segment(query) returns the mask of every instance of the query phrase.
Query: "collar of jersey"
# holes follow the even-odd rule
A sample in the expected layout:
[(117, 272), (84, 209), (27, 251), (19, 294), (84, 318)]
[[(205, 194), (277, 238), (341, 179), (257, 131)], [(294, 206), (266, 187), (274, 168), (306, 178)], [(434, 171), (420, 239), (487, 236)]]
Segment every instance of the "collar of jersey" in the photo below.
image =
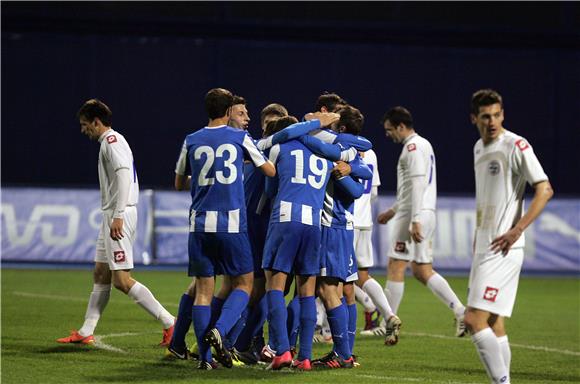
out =
[(228, 125), (219, 125), (221, 126), (211, 127), (206, 126), (205, 128), (208, 129), (217, 129), (226, 127)]
[(410, 139), (418, 135), (417, 133), (414, 133), (412, 134), (405, 139), (402, 143), (403, 145), (407, 143)]
[(105, 136), (106, 137), (109, 133), (113, 132), (112, 128), (110, 128), (106, 131), (99, 137), (98, 142), (101, 143)]

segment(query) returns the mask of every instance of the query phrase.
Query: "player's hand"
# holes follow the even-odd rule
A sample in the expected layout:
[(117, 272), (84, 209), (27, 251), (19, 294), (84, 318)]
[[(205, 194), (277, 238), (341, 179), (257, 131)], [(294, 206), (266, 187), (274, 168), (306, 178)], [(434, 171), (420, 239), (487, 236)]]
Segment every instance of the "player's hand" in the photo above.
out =
[(424, 238), (422, 232), (422, 227), (420, 223), (418, 222), (412, 222), (410, 233), (413, 240), (417, 243), (421, 243)]
[(119, 240), (123, 238), (124, 237), (123, 232), (123, 226), (124, 222), (122, 218), (114, 218), (111, 224), (110, 229), (110, 237), (114, 240)]
[(324, 127), (328, 126), (337, 121), (340, 119), (340, 115), (336, 113), (328, 112), (322, 113), (324, 112), (318, 112), (314, 114), (314, 115), (318, 116), (315, 118), (319, 119), (321, 126)]
[(385, 224), (392, 219), (395, 215), (395, 211), (391, 209), (381, 213), (377, 216), (377, 222), (380, 224)]
[(519, 239), (523, 232), (520, 228), (514, 227), (508, 231), (504, 234), (494, 239), (490, 245), (490, 249), (495, 253), (499, 252), (501, 251), (503, 255), (507, 255), (507, 254), (514, 243)]
[(340, 179), (341, 178), (349, 175), (351, 171), (351, 167), (348, 163), (341, 161), (337, 161), (335, 166), (332, 170), (332, 174), (336, 179)]

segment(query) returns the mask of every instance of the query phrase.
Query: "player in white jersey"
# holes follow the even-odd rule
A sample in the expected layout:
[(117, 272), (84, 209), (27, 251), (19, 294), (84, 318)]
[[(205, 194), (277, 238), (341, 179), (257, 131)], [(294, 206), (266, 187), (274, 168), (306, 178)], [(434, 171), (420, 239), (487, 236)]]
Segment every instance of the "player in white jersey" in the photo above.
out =
[(363, 195), (354, 202), (354, 247), (358, 265), (358, 279), (354, 287), (357, 300), (362, 303), (365, 308), (365, 329), (367, 333), (361, 334), (377, 334), (384, 335), (386, 331), (385, 327), (379, 325), (377, 321), (372, 322), (372, 313), (378, 308), (380, 313), (387, 321), (389, 327), (400, 326), (400, 321), (393, 312), (383, 290), (380, 285), (369, 273), (368, 269), (374, 265), (373, 255), (372, 234), (373, 221), (372, 216), (371, 202), (377, 197), (380, 183), (376, 153), (372, 149), (362, 153), (363, 159), (373, 173), (372, 180), (366, 180)]
[[(477, 223), (474, 244), (474, 254), (468, 288), (468, 305), (464, 322), (472, 334), (472, 340), (492, 383), (509, 383), (511, 355), (503, 317), (510, 317), (513, 309), (521, 267), (523, 261), (524, 231), (542, 211), (553, 194), (552, 188), (531, 146), (524, 138), (506, 130), (503, 126), (504, 117), (502, 99), (498, 93), (490, 89), (483, 89), (474, 93), (471, 102), (471, 121), (477, 128), (481, 137), (474, 146), (474, 167), (476, 182)], [(524, 215), (523, 198), (527, 182), (536, 190), (531, 204)]]
[(111, 111), (105, 104), (95, 98), (84, 103), (77, 115), (81, 126), (81, 132), (93, 140), (98, 140), (100, 144), (98, 168), (101, 197), (102, 222), (96, 245), (93, 291), (90, 296), (83, 326), (77, 331), (72, 331), (69, 336), (56, 340), (61, 343), (74, 343), (89, 344), (94, 343), (93, 332), (110, 298), (111, 284), (130, 297), (163, 325), (163, 338), (160, 345), (168, 345), (173, 332), (174, 317), (158, 302), (148, 288), (131, 277), (130, 271), (133, 267), (133, 243), (136, 237), (137, 209), (139, 187), (131, 149), (123, 136), (111, 128)]
[(436, 180), (436, 165), (434, 152), (430, 143), (415, 132), (411, 113), (405, 108), (398, 106), (386, 112), (382, 120), (386, 135), (396, 143), (404, 145), (397, 165), (397, 195), (395, 204), (388, 210), (378, 215), (378, 223), (385, 224), (392, 219), (393, 225), (385, 292), (392, 309), (396, 314), (403, 296), (405, 271), (409, 262), (415, 277), (426, 286), (449, 308), (454, 312), (457, 326), (455, 335), (461, 337), (466, 334), (463, 319), (465, 308), (444, 278), (432, 269), (432, 240), (435, 228), (435, 215), (437, 191)]

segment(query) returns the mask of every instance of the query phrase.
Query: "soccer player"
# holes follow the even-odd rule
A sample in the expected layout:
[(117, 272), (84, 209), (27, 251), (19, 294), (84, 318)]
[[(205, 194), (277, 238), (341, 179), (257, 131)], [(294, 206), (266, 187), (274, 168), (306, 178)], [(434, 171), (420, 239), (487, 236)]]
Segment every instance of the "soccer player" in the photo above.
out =
[(249, 125), (250, 119), (247, 108), (245, 98), (234, 94), (233, 104), (231, 108), (230, 119), (228, 125), (232, 127), (244, 130), (247, 130)]
[[(378, 215), (377, 220), (380, 224), (385, 224), (392, 219), (394, 221), (392, 235), (385, 292), (392, 309), (396, 314), (403, 296), (405, 271), (410, 261), (414, 276), (425, 285), (454, 313), (456, 321), (456, 336), (461, 337), (466, 333), (463, 320), (465, 308), (444, 278), (433, 270), (431, 241), (434, 234), (436, 217), (435, 213), (437, 189), (436, 182), (436, 163), (433, 148), (427, 140), (416, 133), (411, 113), (403, 107), (398, 106), (387, 111), (381, 120), (388, 138), (403, 145), (397, 168), (397, 195), (395, 204), (388, 210)], [(399, 328), (392, 329), (387, 323), (385, 344), (394, 346), (398, 341)]]
[[(510, 371), (511, 353), (503, 318), (511, 316), (515, 300), (519, 277), (524, 255), (523, 250), (525, 242), (524, 231), (539, 215), (553, 195), (553, 190), (531, 146), (527, 140), (503, 127), (504, 115), (502, 97), (495, 90), (483, 89), (474, 93), (471, 100), (471, 121), (478, 129), (480, 136), (474, 147), (474, 166), (475, 172), (477, 217), (473, 258), (468, 288), (468, 299), (465, 323), (472, 335), (472, 340), (492, 383), (510, 383)], [(523, 208), (526, 182), (536, 191), (526, 213)]]
[(83, 325), (78, 331), (74, 331), (67, 337), (56, 339), (60, 343), (74, 343), (89, 344), (94, 343), (93, 333), (110, 297), (111, 283), (118, 289), (130, 297), (163, 325), (163, 338), (160, 345), (168, 345), (173, 332), (174, 317), (158, 302), (148, 288), (131, 277), (133, 266), (133, 243), (136, 237), (137, 209), (139, 186), (131, 148), (123, 136), (111, 128), (112, 112), (104, 103), (96, 99), (92, 99), (85, 102), (77, 113), (82, 133), (99, 142), (100, 146), (98, 168), (101, 198), (102, 222), (96, 245), (93, 291), (90, 296)]
[[(378, 322), (373, 323), (372, 316), (372, 312), (378, 308), (384, 319), (393, 323), (401, 322), (398, 318), (390, 318), (395, 316), (391, 308), (383, 290), (379, 283), (370, 275), (368, 269), (374, 265), (373, 257), (372, 230), (373, 223), (371, 205), (371, 201), (377, 198), (378, 193), (377, 189), (380, 184), (380, 180), (378, 170), (377, 158), (375, 153), (372, 149), (363, 153), (363, 159), (373, 173), (372, 180), (365, 181), (365, 187), (363, 195), (354, 202), (354, 247), (358, 265), (358, 279), (354, 287), (357, 300), (365, 305), (365, 329), (371, 332), (380, 330), (384, 332), (384, 327), (379, 326)], [(367, 309), (370, 303), (372, 306), (368, 312)]]
[[(247, 158), (267, 176), (275, 176), (275, 168), (271, 162), (267, 161), (246, 132), (226, 125), (230, 119), (233, 96), (230, 91), (216, 87), (207, 93), (205, 100), (209, 121), (208, 125), (186, 137), (177, 165), (175, 184), (184, 187), (190, 180), (192, 199), (190, 214), (189, 263), (189, 275), (195, 277), (195, 296), (192, 316), (199, 349), (200, 369), (215, 369), (209, 346), (214, 347), (219, 362), (230, 369), (232, 365), (231, 357), (221, 340), (231, 329), (248, 303), (253, 281), (253, 262), (247, 233), (246, 216), (242, 175), (243, 159)], [(220, 311), (212, 300), (215, 282), (213, 277), (224, 274), (224, 284), (232, 288)], [(184, 176), (188, 162), (191, 170), (191, 178)]]

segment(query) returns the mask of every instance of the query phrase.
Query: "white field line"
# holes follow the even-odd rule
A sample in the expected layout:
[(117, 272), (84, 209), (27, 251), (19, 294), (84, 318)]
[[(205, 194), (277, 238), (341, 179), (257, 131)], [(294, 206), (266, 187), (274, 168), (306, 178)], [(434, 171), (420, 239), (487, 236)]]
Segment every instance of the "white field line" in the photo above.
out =
[[(57, 295), (39, 294), (30, 292), (14, 291), (12, 293), (17, 296), (33, 298), (39, 298), (51, 300), (57, 300), (81, 302), (86, 302), (88, 299), (75, 297)], [(518, 348), (540, 351), (547, 352), (557, 353), (574, 356), (580, 356), (580, 352), (576, 351), (539, 346), (521, 344), (510, 342), (510, 346)], [(404, 334), (412, 336), (436, 338), (441, 339), (459, 341), (470, 341), (470, 338), (460, 338), (443, 335), (418, 332), (404, 332)], [(177, 304), (170, 303), (168, 304), (164, 304), (164, 306), (177, 307)]]

